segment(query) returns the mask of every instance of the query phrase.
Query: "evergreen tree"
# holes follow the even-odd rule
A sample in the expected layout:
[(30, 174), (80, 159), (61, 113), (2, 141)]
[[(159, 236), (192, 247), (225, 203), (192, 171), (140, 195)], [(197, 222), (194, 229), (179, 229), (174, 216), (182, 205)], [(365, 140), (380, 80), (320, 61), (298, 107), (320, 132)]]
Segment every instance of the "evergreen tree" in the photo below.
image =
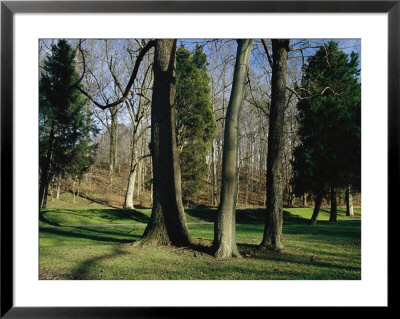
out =
[(52, 45), (51, 55), (47, 56), (44, 65), (44, 70), (40, 75), (39, 102), (39, 158), (40, 176), (39, 203), (40, 207), (45, 207), (49, 183), (54, 175), (69, 173), (75, 178), (83, 173), (93, 162), (92, 156), (96, 147), (90, 143), (90, 135), (96, 133), (97, 129), (91, 125), (88, 105), (78, 89), (79, 76), (75, 69), (74, 62), (75, 54), (66, 40), (60, 40), (56, 45)]
[[(316, 52), (314, 56), (309, 57), (302, 81), (302, 98), (298, 104), (299, 135), (301, 143), (294, 151), (294, 184), (297, 195), (309, 192), (315, 195), (316, 203), (311, 223), (315, 224), (322, 198), (330, 192), (331, 198), (335, 198), (335, 190), (340, 187), (345, 187), (350, 184), (360, 189), (361, 161), (361, 86), (359, 82), (358, 55), (352, 51), (350, 56), (339, 50), (338, 43), (331, 41)], [(331, 215), (331, 221), (337, 217)]]
[(176, 61), (177, 65), (176, 74), (176, 115), (177, 145), (180, 152), (180, 161), (182, 177), (182, 193), (184, 199), (194, 195), (204, 186), (205, 175), (207, 171), (207, 166), (206, 157), (216, 130), (216, 124), (210, 104), (210, 96), (209, 78), (206, 72), (207, 66), (207, 59), (206, 55), (202, 50), (201, 46), (197, 45), (193, 53), (186, 49), (181, 45), (176, 54)]

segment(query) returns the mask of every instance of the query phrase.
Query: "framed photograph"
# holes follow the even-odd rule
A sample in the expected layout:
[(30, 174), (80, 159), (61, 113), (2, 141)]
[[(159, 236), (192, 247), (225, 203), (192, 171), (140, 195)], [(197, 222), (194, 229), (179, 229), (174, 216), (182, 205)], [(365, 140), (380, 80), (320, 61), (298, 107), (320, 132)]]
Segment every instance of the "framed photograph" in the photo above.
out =
[[(98, 318), (176, 318), (213, 312), (262, 311), (283, 307), (304, 311), (309, 307), (389, 307), (389, 215), (399, 183), (399, 143), (400, 1), (1, 1), (1, 318), (59, 317)], [(313, 181), (297, 172), (295, 159), (286, 159), (290, 172), (281, 196), (284, 249), (279, 246), (282, 231), (272, 239), (266, 239), (269, 201), (274, 195), (265, 191), (268, 183), (267, 154), (276, 154), (260, 142), (268, 139), (276, 122), (272, 109), (278, 105), (277, 80), (281, 65), (285, 65), (285, 115), (292, 106), (295, 124), (285, 124), (285, 134), (290, 134), (300, 126), (305, 136), (305, 110), (316, 96), (323, 98), (327, 105), (341, 105), (334, 111), (340, 122), (332, 131), (337, 138), (335, 159), (341, 158), (344, 165), (312, 171)], [(248, 133), (235, 152), (235, 191), (221, 195), (227, 187), (224, 138), (234, 115), (225, 115), (239, 95), (241, 90), (253, 121), (241, 121)], [(164, 221), (167, 247), (138, 248), (131, 254), (131, 243), (140, 239), (154, 219), (155, 205), (185, 213), (187, 221)], [(236, 220), (239, 250), (220, 253), (243, 258), (232, 261), (218, 254), (225, 239), (221, 205), (229, 196), (237, 209)], [(211, 142), (201, 140), (206, 150), (198, 158), (199, 150), (188, 146), (196, 137), (195, 121), (209, 111), (214, 126), (207, 126)], [(309, 115), (315, 121), (307, 136), (322, 137), (336, 121), (326, 118), (331, 109), (326, 108)], [(289, 136), (291, 151), (310, 154), (315, 145), (308, 146), (299, 132), (296, 139)], [(52, 108), (64, 93), (75, 111), (58, 116)], [(186, 233), (173, 228), (181, 224), (197, 238), (191, 245), (177, 244)], [(154, 151), (155, 147), (181, 156), (179, 173), (174, 162)], [(153, 100), (170, 105), (173, 111), (154, 113)], [(352, 107), (333, 86), (333, 78), (351, 97)], [(68, 88), (55, 84), (67, 73), (74, 84)], [(162, 53), (170, 47), (173, 63), (163, 65)], [(172, 135), (171, 140), (152, 134), (150, 126)], [(321, 226), (307, 225), (311, 215), (319, 215)], [(202, 104), (201, 91), (216, 101)], [(176, 194), (174, 203), (165, 199), (169, 191)], [(334, 143), (319, 144), (321, 154)], [(194, 184), (196, 169), (206, 166)], [(355, 215), (349, 205), (352, 186)], [(308, 181), (302, 189), (295, 176)], [(187, 170), (183, 158), (196, 164)], [(316, 176), (327, 176), (323, 182), (314, 183)], [(75, 64), (76, 71), (69, 73), (68, 63)], [(156, 90), (162, 91), (166, 100), (159, 99)], [(71, 123), (81, 123), (79, 128), (71, 129)], [(134, 190), (129, 193), (131, 173)], [(351, 170), (352, 161), (362, 164)], [(182, 111), (190, 103), (197, 107)], [(166, 82), (174, 90), (165, 90)], [(220, 143), (211, 140), (220, 135)], [(163, 177), (153, 177), (156, 170)], [(286, 63), (279, 64), (281, 55)]]

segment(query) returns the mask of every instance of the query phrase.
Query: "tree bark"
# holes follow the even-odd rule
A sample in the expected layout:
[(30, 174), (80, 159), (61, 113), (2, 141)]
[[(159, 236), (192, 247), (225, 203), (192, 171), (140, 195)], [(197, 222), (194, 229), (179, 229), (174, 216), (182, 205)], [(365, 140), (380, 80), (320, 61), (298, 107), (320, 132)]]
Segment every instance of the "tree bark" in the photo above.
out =
[(212, 193), (213, 191), (212, 200), (212, 205), (216, 205), (217, 203), (217, 189), (218, 187), (217, 182), (218, 184), (217, 175), (217, 164), (216, 151), (215, 142), (213, 139), (212, 144)]
[(140, 160), (137, 167), (137, 184), (136, 197), (138, 201), (140, 198), (141, 191), (142, 177), (142, 163)]
[(141, 241), (152, 241), (158, 244), (165, 244), (169, 242), (177, 246), (183, 246), (192, 244), (192, 240), (188, 232), (182, 201), (181, 186), (181, 177), (176, 139), (175, 120), (175, 73), (176, 63), (175, 59), (176, 47), (176, 40), (164, 39), (156, 40), (155, 47), (155, 57), (153, 66), (154, 76), (154, 82), (152, 99), (151, 120), (151, 145), (153, 169), (153, 188), (154, 192), (153, 201), (152, 215)]
[(336, 191), (334, 186), (331, 186), (330, 196), (331, 204), (330, 218), (329, 221), (332, 222), (336, 222), (337, 220), (337, 204)]
[(110, 109), (111, 118), (111, 122), (109, 130), (109, 139), (110, 137), (109, 144), (109, 171), (110, 181), (112, 184), (115, 167), (116, 161), (116, 134), (117, 116), (117, 112), (116, 107)]
[(75, 194), (75, 186), (76, 182), (75, 181), (75, 177), (73, 180), (73, 203), (75, 204), (76, 203)]
[(130, 209), (134, 209), (133, 200), (133, 196), (136, 178), (136, 170), (130, 170), (130, 173), (128, 179), (128, 184), (127, 191), (125, 197), (124, 208)]
[(60, 198), (61, 182), (61, 175), (60, 173), (57, 179), (57, 186), (56, 199), (59, 200)]
[(306, 208), (307, 206), (307, 195), (305, 192), (303, 195), (303, 207)]
[(243, 104), (244, 94), (246, 79), (249, 67), (249, 61), (252, 44), (252, 40), (238, 40), (237, 54), (230, 99), (227, 111), (225, 123), (222, 169), (222, 184), (220, 196), (220, 203), (215, 224), (214, 244), (215, 250), (215, 257), (220, 258), (233, 257), (241, 257), (236, 244), (235, 212), (237, 199), (238, 173), (238, 145), (239, 119), (241, 108)]
[(53, 148), (55, 129), (54, 125), (52, 122), (49, 137), (49, 148), (47, 153), (46, 156), (44, 165), (42, 166), (40, 183), (39, 190), (39, 208), (46, 208), (47, 204), (47, 197), (49, 180), (51, 179), (50, 172), (50, 165), (51, 159), (53, 152)]
[[(131, 150), (130, 167), (130, 171), (128, 179), (128, 183), (127, 190), (125, 195), (124, 208), (130, 209), (134, 209), (133, 200), (133, 196), (136, 178), (136, 160), (137, 162), (136, 153), (136, 138), (135, 136), (136, 132), (136, 128), (134, 128), (133, 133), (131, 140)], [(134, 123), (135, 126), (137, 126), (137, 123)]]
[(322, 201), (323, 196), (322, 193), (318, 193), (316, 196), (315, 205), (314, 209), (310, 222), (311, 225), (316, 225), (318, 216), (320, 209)]
[(266, 210), (265, 226), (263, 239), (260, 245), (261, 248), (265, 247), (276, 251), (280, 251), (284, 248), (282, 241), (283, 211), (283, 175), (282, 171), (283, 165), (283, 144), (284, 111), (286, 104), (286, 82), (287, 64), (289, 45), (289, 40), (283, 39), (272, 39), (273, 58), (272, 73), (272, 87), (271, 104), (269, 122), (268, 149), (267, 159), (266, 194), (267, 199)]
[(350, 184), (346, 189), (346, 216), (354, 216), (354, 212), (352, 196)]

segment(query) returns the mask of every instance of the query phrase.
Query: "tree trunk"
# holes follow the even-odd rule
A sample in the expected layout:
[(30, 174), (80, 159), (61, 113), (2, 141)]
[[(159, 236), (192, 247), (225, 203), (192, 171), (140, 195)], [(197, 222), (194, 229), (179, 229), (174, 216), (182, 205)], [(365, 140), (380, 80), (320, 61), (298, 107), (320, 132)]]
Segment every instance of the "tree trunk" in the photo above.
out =
[(150, 243), (158, 245), (170, 245), (171, 241), (168, 234), (164, 217), (163, 210), (161, 206), (160, 199), (157, 189), (152, 187), (154, 191), (153, 193), (152, 191), (153, 197), (152, 211), (150, 219), (142, 237), (140, 241), (142, 243)]
[(53, 191), (53, 187), (54, 181), (53, 178), (49, 184), (49, 192), (51, 199), (52, 204), (54, 202)]
[(322, 201), (323, 196), (322, 193), (320, 193), (316, 195), (315, 205), (314, 209), (310, 222), (311, 225), (316, 225), (318, 216)]
[(306, 208), (307, 206), (307, 195), (305, 192), (303, 195), (303, 208)]
[(79, 177), (78, 182), (77, 196), (79, 197), (80, 195), (80, 188), (81, 184), (81, 180)]
[(61, 174), (60, 174), (57, 179), (57, 186), (56, 199), (59, 200), (60, 198), (61, 181)]
[(51, 179), (50, 173), (50, 169), (51, 159), (53, 151), (53, 144), (54, 140), (55, 128), (53, 124), (51, 124), (51, 128), (49, 136), (49, 147), (48, 151), (46, 155), (45, 161), (43, 165), (41, 170), (41, 174), (39, 190), (39, 208), (46, 208), (47, 202), (47, 196), (49, 180)]
[(154, 75), (154, 82), (152, 99), (151, 120), (151, 149), (152, 153), (154, 194), (153, 201), (152, 215), (141, 241), (152, 241), (158, 244), (165, 244), (168, 242), (178, 246), (183, 246), (191, 244), (192, 240), (188, 232), (182, 201), (181, 186), (181, 175), (176, 141), (175, 118), (175, 108), (174, 104), (175, 96), (175, 73), (176, 63), (175, 59), (176, 47), (176, 40), (162, 39), (155, 42), (155, 55), (153, 67)]
[(227, 111), (225, 123), (222, 168), (222, 184), (220, 196), (220, 204), (218, 210), (217, 218), (215, 222), (215, 231), (214, 238), (215, 256), (219, 258), (232, 257), (240, 257), (236, 242), (235, 215), (237, 196), (238, 172), (238, 145), (239, 119), (241, 108), (243, 103), (246, 80), (249, 67), (249, 59), (252, 46), (252, 40), (239, 40), (238, 45), (236, 61), (233, 79), (231, 95)]
[(286, 104), (286, 84), (287, 62), (289, 46), (289, 40), (281, 39), (272, 39), (273, 58), (272, 75), (272, 90), (269, 123), (267, 163), (266, 192), (267, 196), (265, 226), (263, 239), (260, 245), (261, 248), (265, 247), (277, 251), (283, 250), (282, 237), (283, 215), (283, 176), (282, 172), (283, 164), (283, 139), (284, 111)]
[(217, 164), (216, 151), (215, 142), (213, 139), (212, 146), (212, 189), (213, 194), (212, 199), (212, 205), (216, 205), (217, 203), (217, 187), (218, 189), (217, 181), (218, 183), (217, 176)]
[(349, 185), (346, 189), (346, 216), (354, 216), (353, 200), (352, 199), (351, 187)]
[(109, 173), (110, 181), (112, 184), (115, 167), (116, 155), (116, 133), (117, 117), (115, 107), (110, 109), (111, 117), (111, 124), (109, 130), (109, 139), (110, 137), (109, 144)]
[(134, 128), (132, 132), (131, 141), (131, 146), (130, 167), (130, 171), (128, 179), (127, 191), (126, 191), (124, 203), (123, 207), (129, 209), (134, 209), (133, 200), (133, 195), (135, 186), (136, 176), (136, 168), (137, 158), (136, 154), (137, 140), (136, 136), (137, 128), (138, 123), (137, 123), (132, 119), (133, 124)]
[(76, 203), (75, 194), (75, 186), (76, 182), (75, 181), (75, 177), (73, 180), (73, 203), (75, 204)]
[(58, 181), (57, 184), (57, 188), (56, 199), (59, 200), (60, 196), (60, 181)]
[(45, 195), (47, 192), (46, 190), (48, 186), (47, 176), (48, 172), (44, 170), (42, 170), (40, 183), (39, 188), (39, 208), (46, 208), (46, 200)]
[(138, 164), (137, 180), (137, 184), (136, 197), (138, 201), (140, 198), (141, 191), (141, 187), (142, 181), (141, 183), (142, 175), (142, 163), (141, 160)]
[(329, 221), (332, 222), (336, 222), (337, 220), (337, 206), (336, 191), (334, 186), (331, 186), (330, 196), (331, 204), (330, 218)]
[(128, 185), (126, 195), (125, 194), (125, 199), (124, 208), (130, 209), (134, 209), (133, 200), (133, 196), (135, 184), (136, 176), (136, 170), (130, 170), (130, 173), (128, 179)]

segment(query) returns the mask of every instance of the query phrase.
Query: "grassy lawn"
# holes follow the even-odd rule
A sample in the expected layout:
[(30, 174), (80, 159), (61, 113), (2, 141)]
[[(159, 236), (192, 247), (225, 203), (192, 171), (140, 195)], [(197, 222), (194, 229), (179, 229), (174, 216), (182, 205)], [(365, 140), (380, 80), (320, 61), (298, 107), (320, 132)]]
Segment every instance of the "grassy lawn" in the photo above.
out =
[[(257, 245), (261, 242), (264, 226), (263, 209), (237, 210), (237, 242), (244, 259), (233, 258), (219, 261), (207, 253), (186, 248), (166, 247), (135, 247), (130, 244), (141, 237), (150, 215), (150, 210), (129, 210), (115, 209), (78, 198), (76, 203), (66, 207), (63, 203), (51, 203), (50, 208), (40, 211), (40, 279), (157, 279), (177, 280), (195, 279), (199, 280), (216, 279), (237, 279), (241, 280), (254, 279), (288, 279), (292, 280), (313, 279), (361, 279), (361, 209), (355, 209), (356, 217), (346, 217), (343, 209), (339, 209), (337, 223), (328, 223), (329, 210), (322, 210), (317, 226), (311, 226), (307, 224), (312, 212), (312, 208), (286, 208), (284, 214), (283, 238), (285, 246), (284, 253), (277, 253), (266, 250), (262, 251), (257, 250)], [(213, 217), (216, 211), (212, 209), (186, 210), (189, 231), (193, 237), (203, 239), (205, 243), (210, 243), (213, 237)], [(80, 227), (67, 227), (72, 225), (83, 225)]]

